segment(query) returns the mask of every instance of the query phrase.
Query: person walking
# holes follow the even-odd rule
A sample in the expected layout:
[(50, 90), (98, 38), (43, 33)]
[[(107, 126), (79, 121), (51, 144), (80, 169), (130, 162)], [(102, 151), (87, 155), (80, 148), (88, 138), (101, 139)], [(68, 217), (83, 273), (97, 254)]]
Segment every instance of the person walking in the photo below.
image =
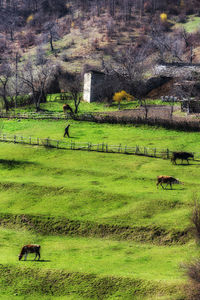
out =
[(71, 124), (67, 125), (66, 129), (65, 127), (64, 138), (67, 134), (68, 138), (70, 137), (69, 134), (69, 129), (70, 125)]

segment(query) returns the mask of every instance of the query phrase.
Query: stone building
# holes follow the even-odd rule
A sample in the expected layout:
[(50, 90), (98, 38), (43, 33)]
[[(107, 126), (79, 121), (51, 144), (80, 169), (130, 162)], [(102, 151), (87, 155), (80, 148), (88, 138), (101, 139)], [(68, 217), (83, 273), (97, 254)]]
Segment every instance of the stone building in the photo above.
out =
[(101, 100), (103, 96), (103, 92), (106, 82), (105, 74), (102, 72), (92, 70), (84, 74), (84, 81), (83, 96), (83, 100), (90, 103), (93, 102), (99, 101)]

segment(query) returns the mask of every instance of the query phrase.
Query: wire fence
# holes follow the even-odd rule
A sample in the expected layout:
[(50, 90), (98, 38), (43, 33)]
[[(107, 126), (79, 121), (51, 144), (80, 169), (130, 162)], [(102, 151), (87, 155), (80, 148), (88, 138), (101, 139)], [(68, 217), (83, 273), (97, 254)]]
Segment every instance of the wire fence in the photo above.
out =
[[(13, 135), (5, 133), (0, 133), (0, 142), (5, 142), (23, 144), (42, 146), (44, 147), (61, 149), (72, 150), (92, 151), (108, 153), (119, 153), (124, 154), (145, 156), (150, 157), (166, 159), (170, 159), (172, 155), (172, 151), (168, 149), (163, 149), (153, 148), (138, 146), (131, 146), (119, 144), (120, 145), (110, 145), (106, 143), (102, 143), (94, 144), (90, 142), (77, 142), (70, 140), (67, 141), (63, 140), (57, 140), (46, 138), (41, 138), (30, 136)], [(192, 153), (195, 155), (195, 159), (200, 157), (200, 153)]]

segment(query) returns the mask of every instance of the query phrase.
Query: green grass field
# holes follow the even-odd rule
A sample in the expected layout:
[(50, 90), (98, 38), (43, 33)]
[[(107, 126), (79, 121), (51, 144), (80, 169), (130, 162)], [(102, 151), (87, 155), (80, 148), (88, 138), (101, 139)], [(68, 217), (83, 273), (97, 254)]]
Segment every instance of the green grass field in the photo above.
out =
[[(199, 161), (191, 161), (190, 165), (173, 165), (167, 160), (129, 155), (62, 150), (17, 144), (1, 143), (0, 148), (0, 268), (0, 294), (3, 299), (26, 299), (27, 294), (33, 299), (98, 299), (179, 299), (183, 292), (181, 288), (186, 279), (181, 264), (188, 262), (198, 255), (198, 249), (190, 233), (191, 224), (190, 219), (194, 199), (199, 198)], [(72, 140), (95, 143), (105, 141), (109, 144), (140, 145), (175, 150), (185, 150), (198, 152), (198, 133), (189, 133), (144, 126), (135, 127), (70, 121)], [(3, 133), (61, 139), (66, 121), (3, 120)], [(27, 262), (18, 261), (17, 256), (22, 245), (27, 243), (39, 243), (42, 247), (42, 262), (32, 262), (30, 256)], [(174, 185), (173, 190), (156, 189), (156, 176), (162, 174), (171, 175), (180, 179), (184, 185)], [(58, 285), (61, 281), (63, 289)], [(22, 218), (28, 221), (22, 222)]]
[[(118, 103), (113, 101), (112, 104), (108, 105), (108, 104), (103, 102), (101, 103), (97, 103), (95, 102), (89, 103), (82, 101), (80, 103), (78, 113), (96, 112), (115, 111), (119, 111), (118, 104)], [(52, 95), (47, 95), (47, 102), (45, 103), (41, 103), (40, 106), (41, 110), (45, 112), (58, 112), (62, 113), (63, 111), (62, 106), (63, 108), (63, 104), (68, 103), (74, 110), (74, 102), (71, 100), (61, 100), (55, 99), (60, 96), (58, 95), (60, 94), (50, 94)], [(120, 110), (130, 109), (138, 108), (140, 105), (137, 98), (133, 101), (128, 101), (122, 100), (120, 106)], [(35, 106), (33, 105), (28, 105), (30, 106), (20, 107), (15, 109), (11, 109), (11, 111), (14, 111), (18, 113), (23, 112), (35, 112)], [(146, 102), (149, 105), (170, 105), (170, 103), (166, 102), (163, 103), (160, 99), (155, 100), (151, 99), (147, 99)]]
[(198, 31), (198, 30), (200, 26), (200, 17), (192, 15), (190, 17), (189, 15), (187, 22), (183, 23), (177, 23), (175, 26), (175, 28), (183, 27), (188, 33), (192, 33), (196, 31)]
[(86, 122), (80, 122), (71, 120), (67, 121), (54, 121), (42, 120), (38, 121), (32, 120), (15, 120), (11, 119), (1, 121), (1, 127), (3, 127), (2, 133), (6, 133), (43, 138), (47, 138), (59, 140), (63, 139), (64, 129), (67, 123), (71, 125), (69, 133), (73, 142), (90, 142), (94, 144), (103, 142), (112, 145), (119, 145), (119, 144), (131, 146), (147, 146), (151, 148), (165, 149), (169, 149), (174, 151), (179, 150), (195, 152), (199, 153), (199, 146), (197, 142), (200, 136), (198, 132), (188, 132), (163, 129), (163, 128), (143, 126), (121, 125), (101, 124)]

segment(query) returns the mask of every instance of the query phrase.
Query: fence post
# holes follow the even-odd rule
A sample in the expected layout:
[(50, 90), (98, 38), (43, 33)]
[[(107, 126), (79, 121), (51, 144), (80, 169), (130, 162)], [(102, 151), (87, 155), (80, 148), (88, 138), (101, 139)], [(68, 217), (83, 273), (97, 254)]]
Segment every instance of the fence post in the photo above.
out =
[(106, 144), (106, 152), (108, 152), (108, 144)]
[(154, 148), (154, 157), (156, 157), (156, 148)]
[(29, 142), (31, 145), (31, 137), (29, 137)]
[(140, 151), (139, 146), (136, 146), (136, 149), (135, 154), (139, 154)]
[(14, 135), (14, 143), (16, 143), (16, 135)]
[(59, 141), (57, 139), (57, 146), (55, 147), (59, 148)]
[(121, 144), (119, 144), (118, 151), (120, 154), (121, 150)]
[(104, 143), (102, 143), (102, 152), (104, 152)]
[(169, 149), (166, 150), (167, 159), (169, 159)]
[(124, 153), (127, 153), (127, 144), (125, 147)]

